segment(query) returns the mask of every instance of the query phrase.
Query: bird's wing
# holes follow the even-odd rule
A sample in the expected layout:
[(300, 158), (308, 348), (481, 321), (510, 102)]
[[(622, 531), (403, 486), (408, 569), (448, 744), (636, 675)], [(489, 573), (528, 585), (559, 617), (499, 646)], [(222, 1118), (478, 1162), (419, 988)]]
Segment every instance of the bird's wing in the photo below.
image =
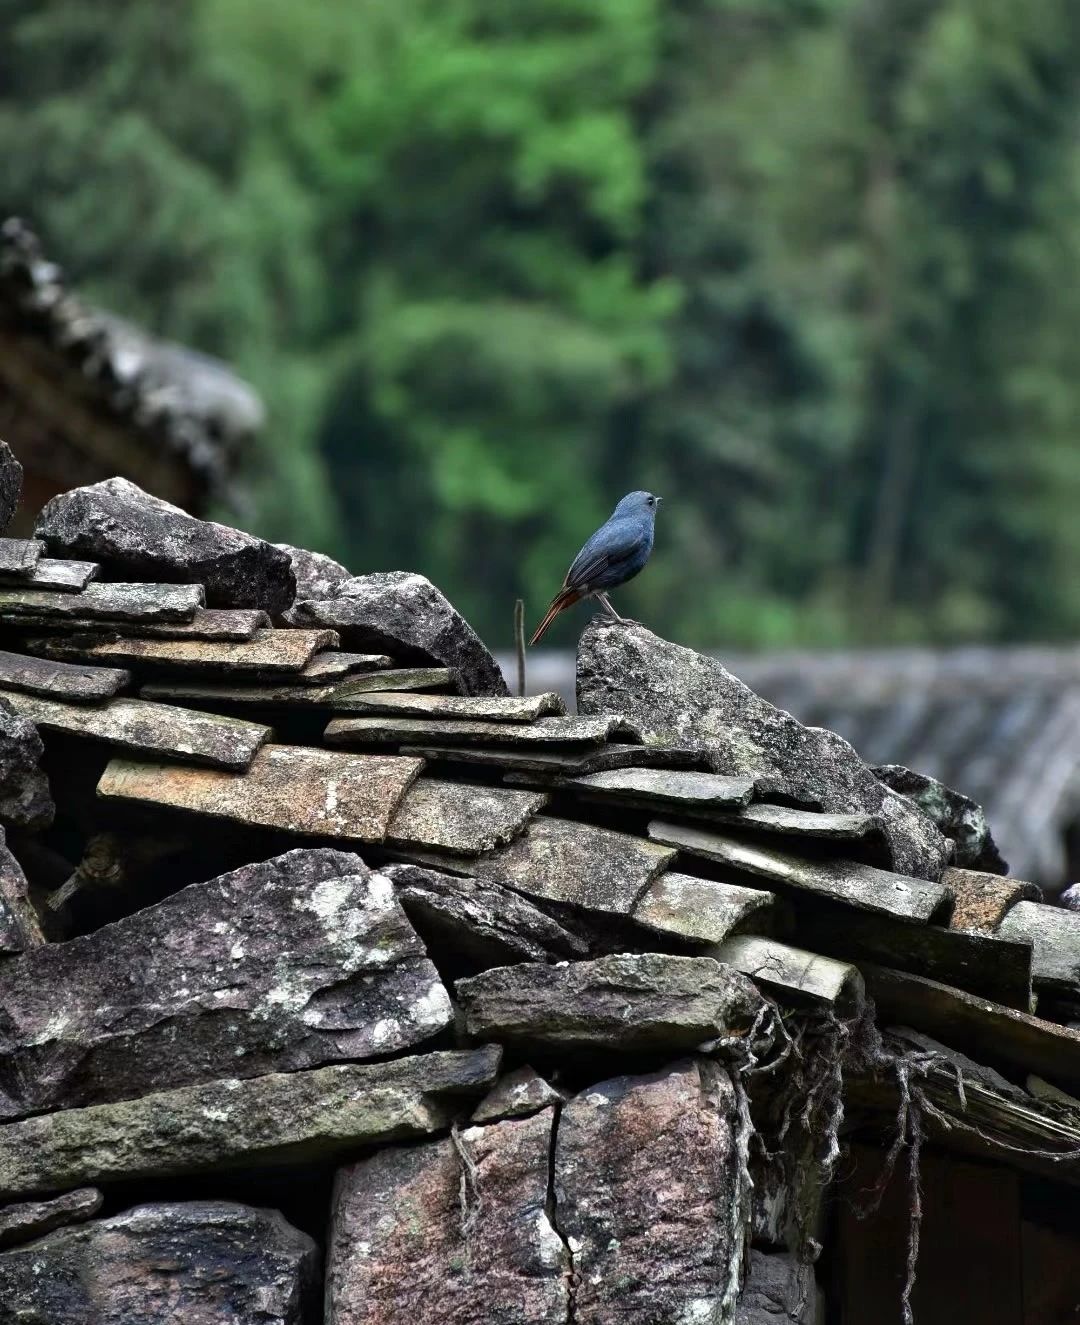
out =
[(564, 581), (564, 588), (582, 590), (614, 566), (627, 559), (632, 550), (631, 541), (614, 522), (609, 522), (594, 534), (583, 547), (573, 562)]

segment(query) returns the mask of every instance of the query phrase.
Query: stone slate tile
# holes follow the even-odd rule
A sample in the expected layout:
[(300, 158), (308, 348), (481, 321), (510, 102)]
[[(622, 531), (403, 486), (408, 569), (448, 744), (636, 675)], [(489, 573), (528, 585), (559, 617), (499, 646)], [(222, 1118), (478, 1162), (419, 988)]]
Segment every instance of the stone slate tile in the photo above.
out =
[(310, 685), (323, 685), (342, 680), (353, 675), (387, 670), (393, 668), (393, 659), (387, 654), (345, 652), (338, 650), (316, 653), (295, 679)]
[(74, 665), (6, 651), (0, 651), (0, 686), (26, 693), (59, 698), (71, 703), (96, 703), (111, 698), (131, 683), (131, 673), (122, 669)]
[(37, 540), (0, 537), (0, 573), (8, 575), (25, 575), (32, 571), (45, 550), (44, 544)]
[(300, 676), (270, 683), (210, 682), (177, 678), (149, 683), (141, 687), (140, 694), (146, 698), (174, 700), (198, 704), (203, 702), (240, 704), (258, 708), (303, 707), (347, 710), (355, 706), (355, 694), (352, 689), (343, 694), (342, 687), (355, 687), (358, 682), (367, 682), (405, 689), (420, 688), (444, 688), (453, 685), (453, 674), (443, 669), (393, 669), (365, 675), (353, 675), (342, 681), (327, 685), (314, 684)]
[(376, 744), (414, 745), (428, 743), (521, 747), (552, 747), (596, 746), (610, 739), (633, 740), (636, 734), (634, 729), (617, 717), (582, 719), (567, 717), (543, 718), (531, 723), (491, 722), (433, 718), (429, 719), (386, 715), (338, 718), (328, 725), (324, 737), (329, 744)]
[(356, 708), (363, 713), (417, 718), (522, 723), (531, 723), (541, 718), (565, 716), (566, 710), (561, 698), (555, 691), (527, 697), (478, 697), (416, 693), (380, 693), (376, 692), (358, 697)]
[(995, 932), (1001, 938), (1032, 942), (1032, 975), (1036, 985), (1073, 993), (1080, 992), (1080, 914), (1066, 909), (1029, 901), (1020, 901), (1010, 909)]
[(607, 770), (569, 779), (567, 783), (575, 792), (605, 800), (631, 802), (636, 805), (655, 805), (704, 810), (740, 808), (749, 804), (754, 792), (754, 780), (748, 777), (737, 777), (672, 768), (637, 767)]
[(531, 818), (546, 805), (548, 798), (544, 793), (454, 782), (425, 777), (415, 782), (403, 798), (388, 829), (388, 840), (397, 845), (427, 847), (463, 854), (476, 854), (494, 849), (511, 841), (522, 831)]
[(612, 769), (651, 766), (703, 770), (707, 761), (699, 751), (615, 743), (566, 750), (494, 748), (474, 746), (455, 746), (425, 743), (413, 748), (413, 752), (433, 761), (495, 767), (504, 770), (507, 784), (546, 787), (559, 786), (564, 778)]
[(0, 963), (0, 1116), (7, 1119), (46, 1109), (101, 1102), (229, 1074), (244, 1077), (400, 1052), (433, 1037), (453, 1020), (449, 998), (385, 875), (371, 872), (355, 854), (325, 850), (297, 850), (190, 887), (86, 936), (40, 947)]
[(404, 1140), (447, 1129), (465, 1102), (486, 1095), (498, 1073), (502, 1051), (491, 1045), (471, 1051), (429, 1053), (372, 1064), (346, 1064), (240, 1080), (226, 1079), (154, 1093), (131, 1099), (40, 1115), (0, 1126), (0, 1189), (13, 1197), (55, 1191), (92, 1181), (103, 1183), (220, 1171), (253, 1165), (293, 1166), (302, 1177), (315, 1162), (355, 1152), (362, 1147)]
[(43, 729), (98, 740), (121, 749), (143, 754), (166, 754), (180, 761), (234, 771), (246, 769), (271, 733), (270, 728), (236, 718), (199, 713), (192, 710), (125, 697), (114, 698), (101, 705), (74, 704), (0, 688), (0, 695), (17, 713)]
[(99, 576), (100, 566), (95, 562), (62, 560), (44, 557), (39, 557), (30, 570), (19, 572), (0, 570), (0, 585), (24, 585), (28, 588), (74, 592), (80, 591)]
[(364, 702), (362, 697), (373, 691), (423, 691), (454, 690), (458, 683), (457, 675), (453, 668), (400, 666), (367, 675), (353, 675), (335, 686), (335, 708), (346, 711), (362, 706)]
[(566, 1097), (528, 1065), (518, 1068), (502, 1076), (472, 1113), (471, 1120), (477, 1124), (510, 1118), (531, 1116), (552, 1105), (561, 1105)]
[(714, 823), (758, 832), (823, 841), (850, 841), (881, 834), (884, 828), (879, 815), (834, 813), (757, 802), (732, 813), (720, 813), (711, 817)]
[(112, 760), (98, 784), (99, 797), (160, 806), (297, 834), (366, 842), (382, 842), (401, 799), (422, 768), (421, 760), (392, 756), (362, 755), (303, 747), (267, 745), (257, 753), (246, 773), (240, 776), (207, 770), (148, 763)]
[(669, 871), (663, 874), (649, 885), (634, 908), (633, 919), (659, 932), (698, 942), (719, 944), (737, 929), (768, 928), (775, 900), (772, 892)]
[(87, 643), (78, 639), (49, 637), (27, 641), (28, 648), (47, 657), (197, 672), (249, 674), (300, 674), (318, 650), (337, 647), (337, 636), (330, 631), (258, 629), (248, 641), (225, 641), (150, 639), (127, 637), (95, 643)]
[[(318, 1250), (312, 1238), (289, 1225), (279, 1213), (220, 1201), (148, 1204), (50, 1236), (29, 1247), (0, 1254), (0, 1319), (47, 1321), (52, 1325), (131, 1325), (154, 1322), (220, 1322), (234, 1325), (305, 1325), (318, 1277)], [(17, 1314), (7, 1317), (2, 1303), (20, 1303)]]
[(156, 621), (137, 619), (130, 620), (50, 617), (34, 613), (14, 616), (0, 610), (0, 621), (28, 632), (53, 632), (94, 644), (129, 636), (175, 639), (233, 640), (240, 641), (251, 639), (258, 630), (269, 626), (270, 620), (266, 613), (256, 609), (214, 609), (199, 607), (187, 621)]
[(962, 868), (950, 867), (943, 872), (941, 882), (951, 890), (954, 896), (954, 905), (949, 924), (951, 929), (969, 929), (977, 932), (990, 933), (994, 931), (1012, 906), (1021, 900), (1040, 901), (1042, 894), (1036, 885), (996, 874)]
[(190, 622), (203, 602), (203, 588), (199, 585), (120, 583), (104, 583), (95, 581), (79, 592), (52, 591), (36, 589), (0, 588), (0, 619), (16, 624), (26, 617), (62, 619), (68, 622), (86, 620), (95, 622), (100, 630), (102, 622)]
[(757, 935), (739, 935), (729, 937), (711, 952), (716, 960), (742, 972), (785, 1000), (825, 1007), (835, 1007), (842, 1015), (852, 1015), (861, 1005), (864, 993), (863, 981), (856, 966), (785, 944), (771, 938)]
[(97, 1188), (85, 1187), (50, 1199), (12, 1204), (0, 1207), (0, 1250), (28, 1242), (56, 1229), (85, 1221), (97, 1213), (103, 1203), (103, 1195)]
[(565, 1325), (569, 1320), (570, 1252), (551, 1222), (547, 1207), (553, 1112), (549, 1109), (538, 1116), (463, 1129), (456, 1145), (449, 1138), (410, 1147), (390, 1147), (339, 1171), (335, 1182), (328, 1251), (326, 1305), (332, 1325)]

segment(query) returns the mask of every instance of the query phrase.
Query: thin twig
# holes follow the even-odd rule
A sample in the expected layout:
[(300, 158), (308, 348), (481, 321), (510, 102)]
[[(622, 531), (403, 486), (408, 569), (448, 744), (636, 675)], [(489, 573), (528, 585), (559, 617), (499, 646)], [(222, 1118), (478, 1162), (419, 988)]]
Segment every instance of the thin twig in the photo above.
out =
[(519, 598), (515, 601), (514, 616), (514, 632), (517, 667), (517, 692), (520, 697), (524, 697), (526, 690), (526, 666), (524, 612), (524, 601)]

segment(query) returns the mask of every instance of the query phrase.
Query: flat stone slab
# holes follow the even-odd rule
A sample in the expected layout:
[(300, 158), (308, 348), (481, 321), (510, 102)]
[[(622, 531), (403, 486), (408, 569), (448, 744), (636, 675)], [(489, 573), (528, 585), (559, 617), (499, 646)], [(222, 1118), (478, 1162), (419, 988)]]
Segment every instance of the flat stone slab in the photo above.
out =
[(15, 619), (30, 617), (89, 621), (190, 622), (204, 602), (203, 588), (198, 584), (184, 585), (92, 582), (80, 592), (72, 592), (8, 588), (0, 589), (0, 618)]
[(456, 982), (456, 991), (468, 1034), (477, 1039), (570, 1050), (601, 1049), (617, 1052), (681, 1052), (722, 1037), (747, 1035), (762, 1007), (762, 997), (747, 978), (709, 958), (644, 953), (612, 955), (595, 960), (552, 965), (531, 963), (496, 968)]
[(249, 641), (221, 641), (124, 638), (87, 645), (77, 639), (44, 638), (27, 641), (27, 648), (48, 657), (187, 671), (247, 674), (257, 673), (294, 674), (302, 671), (318, 650), (336, 647), (337, 636), (329, 631), (258, 629)]
[(429, 719), (383, 715), (337, 718), (328, 725), (324, 736), (329, 744), (376, 744), (413, 745), (428, 742), (492, 746), (505, 745), (512, 747), (567, 747), (599, 745), (610, 739), (635, 740), (637, 730), (616, 717), (585, 719), (566, 717), (543, 718), (531, 723), (489, 722), (448, 719)]
[(775, 899), (772, 893), (762, 889), (754, 889), (674, 872), (666, 872), (651, 883), (634, 908), (632, 918), (656, 931), (703, 943), (720, 944), (738, 928), (769, 926)]
[(0, 1126), (0, 1189), (14, 1197), (61, 1190), (92, 1181), (112, 1182), (210, 1172), (248, 1165), (295, 1166), (303, 1177), (313, 1164), (369, 1146), (404, 1140), (448, 1128), (465, 1101), (482, 1098), (497, 1077), (502, 1052), (494, 1045), (466, 1052), (436, 1052), (371, 1064), (343, 1064), (292, 1073), (276, 1073), (244, 1080), (228, 1079), (144, 1095), (138, 1098), (41, 1115)]
[(996, 931), (999, 938), (1030, 942), (1033, 946), (1032, 975), (1036, 985), (1075, 993), (1080, 992), (1080, 914), (1064, 908), (1050, 906), (1031, 901), (1020, 901), (1009, 910)]
[(11, 575), (26, 575), (31, 571), (41, 558), (46, 546), (39, 540), (0, 537), (0, 574)]
[(29, 588), (73, 592), (81, 591), (92, 581), (97, 579), (100, 572), (99, 564), (93, 562), (60, 560), (41, 556), (28, 571), (13, 572), (0, 569), (0, 585), (20, 584)]
[(370, 871), (356, 854), (321, 849), (297, 850), (183, 889), (172, 896), (78, 939), (37, 947), (0, 965), (0, 1118), (9, 1119), (52, 1108), (91, 1104), (218, 1077), (223, 1067), (239, 1078), (386, 1055), (414, 1047), (443, 1030), (454, 1019), (449, 997), (385, 876)]
[(815, 893), (858, 908), (926, 922), (944, 909), (950, 898), (949, 890), (940, 884), (896, 874), (857, 862), (829, 860), (810, 860), (685, 825), (653, 820), (649, 825), (650, 838), (697, 857), (735, 868), (780, 884)]
[(476, 876), (505, 883), (528, 895), (553, 901), (573, 904), (589, 910), (629, 915), (647, 886), (674, 860), (674, 849), (619, 832), (579, 822), (541, 816), (533, 819), (522, 835), (506, 847), (482, 857), (475, 865)]
[(748, 805), (734, 813), (722, 813), (713, 817), (714, 822), (764, 833), (795, 836), (811, 840), (836, 841), (856, 840), (883, 833), (883, 824), (879, 815), (832, 813), (764, 803)]
[(131, 683), (131, 673), (118, 668), (82, 666), (47, 660), (37, 657), (4, 651), (0, 651), (0, 686), (26, 693), (59, 698), (70, 703), (96, 703), (111, 698)]
[(425, 777), (416, 781), (405, 794), (389, 827), (388, 840), (398, 845), (434, 848), (461, 854), (478, 854), (505, 845), (521, 833), (530, 819), (546, 805), (548, 797), (545, 793), (444, 781)]
[(528, 1117), (552, 1105), (561, 1105), (566, 1097), (551, 1085), (533, 1069), (527, 1065), (516, 1069), (501, 1077), (473, 1112), (471, 1121), (478, 1123), (488, 1122), (517, 1117)]
[(862, 977), (853, 965), (785, 944), (768, 937), (752, 935), (730, 936), (712, 952), (715, 959), (743, 973), (786, 999), (837, 1008), (844, 1013), (855, 1012), (864, 994)]
[(1038, 887), (1031, 883), (986, 872), (962, 868), (950, 867), (943, 872), (941, 882), (953, 892), (954, 904), (949, 924), (952, 929), (991, 933), (996, 930), (1010, 909), (1019, 901), (1040, 901), (1042, 896)]
[(356, 708), (363, 713), (415, 718), (518, 723), (531, 723), (548, 716), (565, 716), (566, 710), (562, 698), (555, 691), (527, 697), (508, 697), (492, 696), (478, 697), (405, 693), (375, 693), (359, 696)]
[(188, 621), (119, 620), (114, 618), (106, 621), (75, 617), (46, 616), (34, 613), (12, 616), (0, 609), (0, 620), (24, 630), (62, 632), (66, 636), (78, 636), (93, 644), (131, 635), (171, 639), (248, 640), (260, 629), (269, 627), (270, 619), (266, 613), (256, 609), (211, 609), (199, 607)]
[(447, 1325), (451, 1322), (497, 1325), (569, 1325), (571, 1255), (549, 1215), (549, 1160), (553, 1135), (553, 1113), (550, 1109), (537, 1117), (466, 1128), (457, 1137), (383, 1150), (340, 1171), (335, 1182), (328, 1248), (326, 1302), (328, 1319), (336, 1325)]
[(586, 943), (515, 892), (505, 888), (411, 864), (397, 864), (384, 868), (406, 913), (430, 947), (447, 952), (478, 967), (582, 957), (587, 953)]
[(38, 1238), (58, 1228), (83, 1222), (93, 1217), (103, 1204), (103, 1194), (94, 1187), (85, 1187), (48, 1200), (25, 1202), (0, 1207), (0, 1250)]
[(353, 675), (335, 686), (335, 708), (346, 711), (363, 706), (363, 696), (376, 691), (423, 691), (457, 689), (457, 675), (452, 668), (428, 667), (398, 667), (365, 675)]
[(98, 784), (98, 795), (106, 799), (152, 804), (285, 832), (355, 841), (379, 842), (384, 839), (400, 801), (421, 770), (423, 761), (404, 757), (362, 755), (303, 747), (264, 745), (243, 776), (167, 765), (112, 760)]
[(364, 675), (353, 675), (344, 680), (325, 685), (313, 683), (313, 678), (302, 675), (268, 684), (249, 684), (238, 682), (203, 682), (180, 679), (149, 683), (141, 688), (140, 694), (148, 698), (173, 699), (186, 702), (243, 704), (258, 708), (303, 707), (349, 710), (356, 706), (356, 685), (366, 683), (374, 685), (399, 686), (407, 690), (415, 687), (445, 688), (453, 685), (453, 674), (443, 669), (395, 669)]
[(167, 755), (183, 761), (218, 769), (243, 770), (249, 766), (259, 749), (272, 733), (269, 727), (235, 718), (201, 713), (183, 708), (120, 696), (94, 707), (1, 689), (0, 695), (16, 712), (43, 729), (93, 739), (136, 753)]
[(698, 751), (614, 743), (568, 750), (557, 750), (538, 747), (526, 750), (503, 747), (452, 746), (426, 742), (412, 751), (432, 761), (498, 767), (506, 773), (506, 782), (518, 785), (557, 786), (567, 777), (611, 769), (647, 766), (657, 766), (702, 769), (708, 761)]
[(574, 1325), (709, 1324), (733, 1319), (741, 1261), (742, 1193), (737, 1175), (738, 1109), (734, 1089), (724, 1069), (701, 1060), (678, 1063), (650, 1076), (619, 1077), (593, 1085), (576, 1096), (562, 1111), (555, 1150), (555, 1221), (574, 1250)]
[(312, 1238), (289, 1225), (279, 1213), (216, 1200), (139, 1206), (108, 1218), (50, 1235), (32, 1246), (0, 1254), (0, 1305), (18, 1302), (18, 1311), (0, 1318), (77, 1325), (133, 1325), (137, 1322), (227, 1322), (231, 1325), (303, 1325), (318, 1280), (319, 1252)]
[(748, 777), (730, 776), (677, 769), (639, 767), (607, 770), (571, 779), (568, 783), (574, 790), (599, 799), (704, 810), (739, 808), (748, 805), (754, 793), (754, 780)]
[(354, 675), (393, 669), (394, 661), (389, 655), (381, 654), (347, 652), (328, 650), (314, 655), (295, 679), (302, 683), (312, 685), (325, 685)]

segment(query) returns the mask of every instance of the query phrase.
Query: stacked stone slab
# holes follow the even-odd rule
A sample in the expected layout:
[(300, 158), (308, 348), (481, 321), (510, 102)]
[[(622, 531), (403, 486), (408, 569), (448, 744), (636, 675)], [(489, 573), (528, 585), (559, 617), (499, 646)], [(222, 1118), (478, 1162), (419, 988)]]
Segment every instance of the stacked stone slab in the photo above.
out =
[[(978, 1078), (969, 1095), (1005, 1141), (1014, 1126), (1042, 1152), (1080, 1147), (1080, 1131), (1059, 1098), (1080, 1090), (1080, 913), (1045, 906), (1029, 884), (950, 865), (953, 840), (925, 810), (925, 795), (889, 790), (844, 742), (773, 709), (718, 665), (630, 623), (591, 624), (582, 641), (576, 715), (554, 695), (511, 697), (486, 648), (437, 588), (414, 574), (353, 575), (327, 558), (199, 521), (117, 479), (56, 498), (40, 516), (34, 548), (0, 545), (0, 1045), (0, 1321), (208, 1320), (333, 1325), (734, 1321), (749, 1325), (814, 1319), (814, 1268), (790, 1213), (807, 1196), (776, 1168), (747, 1177), (748, 1128), (782, 1101), (790, 1067), (785, 1020), (869, 1017), (872, 994), (879, 1028), (902, 1022), (936, 1064), (925, 1080), (946, 1119), (957, 1072)], [(1062, 1158), (1053, 1176), (1080, 1182), (1076, 1159)]]

